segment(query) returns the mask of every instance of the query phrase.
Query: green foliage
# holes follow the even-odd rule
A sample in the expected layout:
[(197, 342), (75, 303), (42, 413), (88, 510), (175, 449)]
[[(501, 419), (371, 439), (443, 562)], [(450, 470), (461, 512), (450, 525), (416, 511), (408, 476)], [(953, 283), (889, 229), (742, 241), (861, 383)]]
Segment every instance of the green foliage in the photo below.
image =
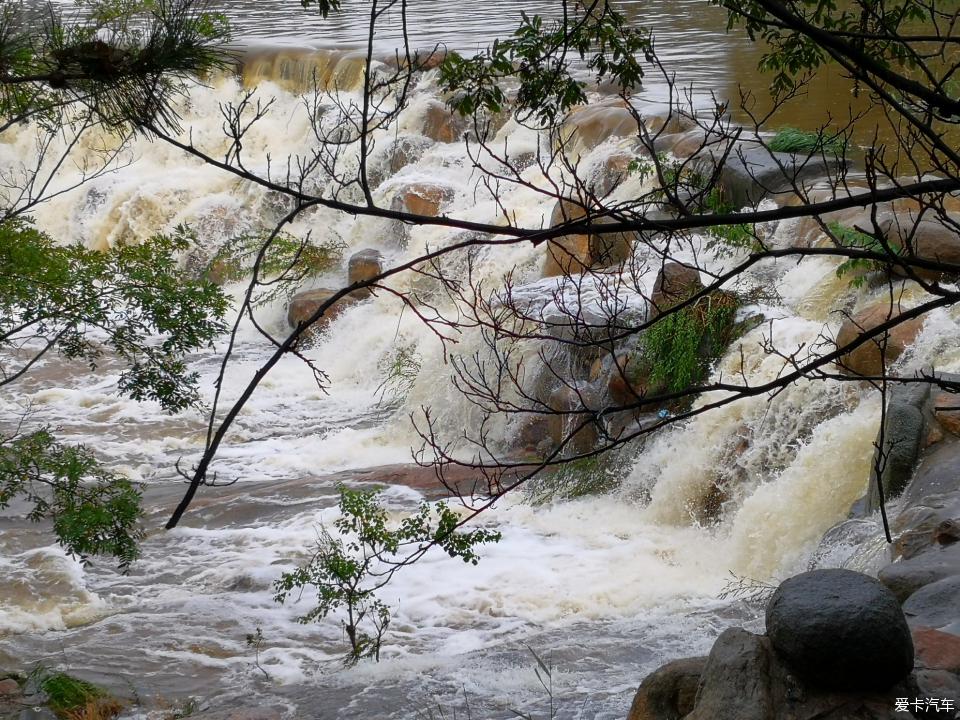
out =
[(46, 705), (59, 717), (68, 720), (91, 717), (90, 709), (97, 708), (96, 717), (103, 718), (113, 717), (121, 711), (122, 705), (105, 690), (91, 683), (62, 672), (51, 672), (42, 667), (38, 667), (31, 676), (38, 688), (46, 698)]
[(422, 363), (422, 359), (416, 348), (416, 342), (396, 347), (378, 363), (378, 369), (384, 377), (376, 392), (381, 395), (381, 401), (389, 394), (392, 399), (401, 399), (406, 396), (418, 377)]
[(599, 3), (588, 13), (582, 9), (565, 25), (561, 20), (546, 25), (540, 16), (521, 13), (521, 24), (511, 37), (496, 41), (484, 51), (468, 58), (454, 52), (448, 53), (440, 67), (440, 87), (454, 94), (448, 104), (462, 115), (471, 115), (482, 109), (491, 113), (500, 113), (508, 103), (504, 85), (507, 80), (518, 82), (515, 104), (516, 113), (521, 119), (534, 118), (543, 125), (554, 126), (571, 107), (585, 102), (584, 83), (575, 79), (571, 73), (572, 61), (578, 57), (599, 80), (608, 79), (625, 92), (639, 87), (643, 72), (638, 56), (650, 54), (651, 44), (649, 31), (632, 28), (626, 17), (606, 3)]
[(317, 621), (338, 612), (351, 648), (344, 660), (349, 666), (365, 658), (379, 659), (381, 643), (390, 621), (390, 608), (377, 597), (376, 593), (388, 580), (393, 569), (399, 567), (401, 550), (409, 548), (416, 552), (430, 545), (437, 545), (451, 556), (476, 565), (479, 560), (475, 546), (500, 540), (500, 533), (484, 530), (458, 532), (459, 516), (444, 505), (421, 504), (417, 512), (395, 524), (390, 523), (386, 509), (378, 502), (379, 491), (354, 491), (341, 486), (339, 505), (341, 515), (334, 523), (337, 537), (321, 526), (313, 556), (306, 564), (280, 577), (275, 583), (276, 601), (282, 603), (295, 592), (299, 594), (307, 587), (315, 588), (317, 595), (317, 605), (297, 620), (302, 623)]
[(649, 386), (678, 392), (693, 386), (705, 377), (711, 364), (721, 355), (732, 339), (732, 328), (738, 306), (737, 297), (729, 293), (715, 293), (704, 297), (678, 311), (668, 313), (659, 318), (643, 333), (641, 359), (638, 368), (648, 378)]
[(81, 446), (66, 445), (58, 442), (49, 430), (45, 429), (0, 440), (0, 509), (7, 508), (15, 498), (20, 498), (32, 506), (27, 516), (31, 521), (52, 520), (58, 542), (73, 556), (86, 563), (93, 554), (114, 557), (124, 571), (139, 555), (138, 543), (143, 534), (138, 525), (142, 512), (140, 491), (128, 480), (104, 469), (90, 451)]
[(271, 238), (266, 238), (261, 235), (244, 235), (229, 239), (211, 258), (206, 269), (206, 276), (219, 282), (245, 279), (252, 273), (258, 258), (260, 258), (257, 279), (258, 284), (266, 289), (255, 298), (255, 304), (264, 304), (298, 289), (302, 280), (328, 272), (339, 263), (346, 245), (342, 242), (329, 240), (316, 244), (302, 240), (286, 233), (279, 233)]
[[(853, 249), (861, 249), (883, 254), (896, 256), (902, 252), (902, 248), (896, 243), (886, 245), (873, 235), (833, 222), (828, 224), (828, 229), (840, 246)], [(889, 270), (890, 263), (876, 260), (857, 258), (849, 258), (836, 268), (836, 277), (842, 277), (853, 274), (849, 283), (854, 287), (862, 287), (865, 283), (870, 272)]]
[(809, 131), (805, 131), (789, 127), (785, 127), (778, 131), (774, 137), (766, 144), (771, 151), (812, 155), (820, 152), (834, 156), (842, 156), (846, 149), (846, 139), (839, 134), (830, 135)]
[[(741, 223), (735, 224), (719, 225), (707, 228), (707, 234), (729, 248), (753, 250), (757, 249), (758, 242), (755, 225)], [(720, 215), (736, 212), (737, 208), (723, 199), (721, 188), (713, 187), (705, 197), (705, 205), (712, 213)], [(710, 242), (709, 247), (717, 247), (716, 243)]]
[(20, 4), (4, 3), (0, 18), (0, 117), (9, 118), (34, 115), (46, 120), (51, 129), (70, 120), (77, 110), (94, 114), (98, 120), (112, 126), (139, 126), (156, 122), (178, 130), (180, 120), (170, 100), (183, 89), (183, 79), (228, 66), (229, 58), (220, 48), (230, 35), (224, 14), (205, 12), (202, 0), (84, 0), (85, 20), (65, 22), (53, 10), (45, 15), (42, 26)]
[[(904, 37), (910, 35), (910, 24), (934, 17), (937, 6), (918, 0), (886, 0), (882, 2), (837, 3), (833, 0), (800, 0), (787, 6), (767, 5), (756, 0), (711, 0), (728, 11), (728, 27), (743, 26), (752, 39), (764, 39), (767, 50), (760, 61), (760, 70), (773, 73), (772, 90), (776, 93), (790, 92), (796, 88), (806, 75), (832, 59), (818, 41), (817, 32), (826, 31), (834, 43), (848, 43), (848, 47), (880, 68), (901, 67), (911, 68), (915, 63), (915, 50)], [(813, 32), (806, 31), (806, 26), (813, 28)]]
[[(170, 412), (198, 404), (197, 374), (186, 372), (185, 354), (209, 346), (224, 329), (223, 318), (229, 305), (226, 296), (210, 282), (185, 278), (176, 258), (197, 239), (183, 226), (171, 235), (159, 235), (139, 245), (122, 245), (105, 252), (91, 251), (80, 245), (61, 246), (23, 221), (9, 220), (0, 224), (0, 350), (14, 350), (29, 341), (45, 344), (41, 353), (54, 348), (69, 359), (82, 359), (94, 367), (103, 350), (101, 340), (127, 365), (119, 380), (120, 391), (136, 400), (155, 400)], [(15, 380), (25, 368), (12, 366), (13, 360), (0, 360), (0, 386)]]

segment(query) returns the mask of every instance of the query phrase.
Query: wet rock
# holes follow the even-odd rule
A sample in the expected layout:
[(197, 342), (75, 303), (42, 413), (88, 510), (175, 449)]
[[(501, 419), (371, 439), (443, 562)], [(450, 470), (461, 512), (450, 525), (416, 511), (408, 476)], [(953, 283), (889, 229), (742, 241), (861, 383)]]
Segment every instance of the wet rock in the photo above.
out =
[(657, 276), (650, 299), (650, 319), (653, 319), (704, 288), (697, 268), (674, 262), (666, 262), (661, 268)]
[[(886, 212), (878, 214), (876, 223), (882, 235), (893, 248), (904, 248), (904, 254), (913, 255), (920, 259), (960, 266), (960, 237), (954, 225), (960, 217), (946, 217), (946, 225), (942, 219), (932, 217), (929, 213), (921, 219), (916, 214), (909, 212)], [(944, 273), (931, 269), (916, 268), (911, 271), (919, 278), (927, 280), (940, 280)], [(894, 266), (892, 271), (907, 278), (910, 274), (904, 266)], [(875, 229), (867, 216), (859, 224), (870, 232)]]
[(692, 712), (700, 679), (707, 662), (706, 656), (676, 660), (663, 666), (645, 678), (641, 683), (633, 701), (627, 720), (680, 720)]
[[(378, 466), (356, 470), (349, 470), (323, 476), (324, 483), (372, 483), (378, 485), (395, 485), (404, 486), (418, 491), (429, 500), (447, 498), (453, 491), (464, 495), (488, 493), (491, 482), (495, 483), (499, 480), (490, 469), (485, 476), (483, 469), (451, 465), (444, 468), (442, 478), (438, 476), (436, 468), (431, 466), (425, 467), (410, 463)], [(511, 471), (503, 477), (503, 483), (518, 478), (518, 471)]]
[(421, 135), (403, 135), (384, 143), (382, 147), (375, 148), (371, 155), (368, 167), (368, 181), (372, 187), (376, 187), (405, 167), (419, 161), (430, 147), (434, 145), (435, 141)]
[(469, 119), (452, 112), (443, 102), (432, 100), (427, 103), (420, 120), (420, 133), (424, 136), (439, 143), (450, 143), (461, 140), (464, 134), (468, 131), (470, 123)]
[(590, 180), (589, 185), (592, 193), (601, 198), (606, 197), (627, 180), (630, 176), (633, 163), (642, 161), (647, 154), (641, 146), (635, 145), (631, 148), (626, 148), (618, 150), (605, 157), (601, 163), (590, 171)]
[(694, 709), (685, 720), (716, 720), (722, 718), (741, 720), (769, 720), (774, 717), (773, 700), (770, 687), (770, 674), (771, 652), (767, 638), (750, 633), (740, 628), (729, 628), (720, 635), (711, 650), (702, 673)]
[(587, 414), (578, 412), (586, 409), (584, 404), (592, 404), (592, 392), (588, 389), (576, 390), (570, 387), (564, 386), (554, 391), (547, 405), (556, 413), (547, 416), (548, 435), (552, 441), (554, 448), (565, 442), (563, 455), (580, 454), (593, 450), (599, 438), (599, 432), (596, 422)]
[(6, 697), (18, 695), (22, 692), (19, 683), (14, 678), (5, 678), (0, 681), (0, 697)]
[(921, 588), (949, 577), (960, 574), (960, 545), (953, 544), (946, 546), (933, 546), (928, 550), (908, 559), (892, 563), (882, 568), (878, 574), (878, 579), (891, 590), (900, 602), (904, 602)]
[(960, 436), (960, 395), (953, 393), (949, 393), (941, 391), (934, 396), (934, 404), (935, 416), (941, 427), (948, 432), (955, 436)]
[[(900, 323), (884, 333), (876, 335), (840, 357), (837, 362), (841, 371), (853, 375), (876, 376), (883, 373), (884, 365), (894, 362), (915, 340), (923, 325), (923, 318), (913, 318)], [(837, 334), (836, 343), (838, 347), (843, 347), (857, 339), (861, 335), (899, 316), (900, 312), (884, 300), (868, 306), (845, 320)]]
[[(823, 178), (837, 179), (845, 174), (850, 161), (799, 154), (772, 152), (756, 145), (738, 144), (727, 155), (719, 174), (719, 182), (724, 200), (736, 207), (754, 206), (767, 197), (781, 195), (793, 195), (793, 186), (811, 185), (811, 181)], [(723, 151), (700, 152), (694, 167), (707, 177), (712, 176), (723, 156)]]
[(451, 187), (437, 184), (423, 183), (414, 183), (401, 188), (394, 196), (391, 207), (395, 210), (428, 217), (437, 217), (440, 213), (440, 208), (454, 198), (456, 192)]
[[(338, 292), (337, 290), (322, 288), (298, 293), (292, 298), (287, 310), (287, 321), (291, 328), (295, 328), (299, 325), (308, 321), (319, 308)], [(325, 311), (309, 330), (310, 333), (320, 332), (327, 327), (349, 307), (356, 302), (356, 299), (347, 296), (341, 298)]]
[(565, 119), (560, 131), (565, 154), (575, 160), (580, 155), (596, 147), (609, 138), (614, 137), (628, 137), (638, 135), (638, 121), (626, 102), (618, 98), (603, 102), (582, 106), (571, 111)]
[[(871, 513), (880, 508), (880, 496), (876, 475), (878, 458), (876, 452), (883, 452), (880, 478), (884, 492), (885, 501), (900, 497), (914, 473), (918, 459), (928, 433), (928, 422), (929, 414), (927, 407), (930, 395), (930, 385), (924, 384), (895, 386), (888, 391), (887, 409), (883, 430), (883, 449), (875, 452), (867, 495), (867, 510)], [(877, 446), (881, 438), (878, 432)]]
[(888, 688), (908, 675), (913, 666), (913, 649), (909, 628), (896, 596), (876, 580), (860, 573), (841, 569), (827, 569), (806, 572), (784, 581), (773, 595), (766, 609), (767, 634), (778, 655), (790, 669), (807, 682), (826, 689), (845, 691), (868, 691)]
[(917, 659), (925, 668), (943, 670), (955, 673), (960, 672), (960, 636), (934, 629), (917, 627), (913, 632), (913, 641)]
[[(581, 274), (587, 270), (611, 266), (626, 261), (631, 255), (636, 236), (633, 232), (619, 233), (589, 234), (574, 234), (559, 236), (548, 241), (546, 245), (546, 254), (542, 273), (542, 277), (553, 277), (568, 274)], [(562, 200), (557, 202), (551, 215), (550, 226), (557, 227), (565, 223), (585, 219), (596, 225), (611, 224), (617, 221), (609, 217), (592, 217), (583, 206), (569, 200)]]
[[(942, 443), (932, 448), (924, 454), (910, 482), (903, 493), (904, 501), (907, 505), (921, 504), (928, 505), (925, 499), (937, 496), (953, 496), (960, 488), (960, 442), (953, 441)], [(955, 497), (951, 504), (957, 505), (960, 511), (960, 497)], [(952, 516), (945, 515), (939, 519), (945, 520)]]
[[(352, 284), (370, 280), (379, 275), (383, 272), (383, 258), (379, 251), (372, 249), (364, 249), (352, 255), (348, 262), (348, 283)], [(370, 288), (362, 288), (352, 292), (351, 297), (364, 298), (372, 294)]]
[(952, 576), (925, 586), (913, 593), (903, 604), (903, 610), (910, 624), (916, 627), (920, 626), (937, 629), (960, 621), (960, 576)]

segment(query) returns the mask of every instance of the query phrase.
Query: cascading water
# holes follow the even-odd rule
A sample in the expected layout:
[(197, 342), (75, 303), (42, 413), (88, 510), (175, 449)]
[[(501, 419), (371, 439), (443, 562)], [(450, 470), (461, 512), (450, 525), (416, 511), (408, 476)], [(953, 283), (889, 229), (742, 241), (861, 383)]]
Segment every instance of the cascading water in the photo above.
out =
[[(610, 494), (536, 506), (513, 497), (502, 500), (482, 521), (503, 531), (503, 542), (484, 549), (478, 567), (455, 563), (437, 551), (399, 575), (383, 594), (396, 611), (381, 662), (334, 673), (344, 646), (336, 621), (304, 626), (294, 620), (310, 604), (275, 605), (271, 581), (302, 558), (321, 525), (335, 518), (335, 481), (359, 469), (410, 461), (410, 446), (418, 443), (407, 416), (427, 403), (446, 427), (468, 427), (476, 411), (452, 385), (443, 347), (428, 328), (386, 293), (346, 310), (307, 353), (330, 377), (329, 393), (320, 392), (309, 369), (294, 357), (281, 361), (244, 409), (213, 469), (236, 485), (202, 491), (181, 528), (167, 533), (158, 529), (182, 489), (173, 470), (179, 457), (188, 462), (202, 447), (205, 425), (191, 413), (167, 417), (152, 403), (134, 403), (116, 395), (118, 369), (105, 362), (95, 373), (52, 357), (0, 401), (6, 418), (29, 404), (35, 422), (61, 427), (63, 437), (93, 447), (112, 467), (147, 485), (148, 531), (143, 558), (126, 577), (99, 563), (85, 569), (51, 544), (48, 532), (17, 519), (5, 521), (0, 539), (0, 667), (15, 667), (41, 660), (76, 670), (119, 691), (175, 702), (181, 698), (252, 697), (282, 704), (302, 717), (413, 717), (430, 707), (462, 705), (464, 692), (483, 717), (509, 717), (509, 707), (534, 712), (545, 701), (527, 645), (552, 663), (560, 717), (623, 718), (639, 678), (668, 658), (704, 653), (724, 626), (759, 622), (751, 608), (717, 597), (732, 573), (764, 580), (804, 568), (825, 529), (841, 519), (864, 489), (879, 416), (878, 398), (850, 384), (799, 382), (778, 395), (739, 401), (663, 431), (643, 445), (622, 488)], [(104, 248), (188, 223), (198, 231), (206, 257), (234, 236), (270, 228), (286, 207), (272, 194), (190, 158), (168, 144), (137, 137), (121, 157), (119, 168), (51, 199), (35, 212), (38, 226), (56, 238)], [(220, 78), (192, 89), (181, 110), (194, 142), (216, 155), (224, 153), (219, 107), (252, 86), (275, 105), (244, 141), (245, 163), (255, 172), (277, 171), (276, 159), (304, 154), (313, 141), (309, 106), (293, 93), (304, 76), (321, 76), (343, 93), (355, 92), (362, 80), (355, 57), (329, 52), (289, 53), (255, 56), (241, 79)], [(782, 370), (782, 360), (763, 351), (765, 337), (786, 348), (808, 346), (840, 323), (829, 308), (856, 301), (846, 285), (833, 282), (835, 262), (810, 260), (758, 268), (756, 281), (779, 288), (780, 300), (760, 308), (770, 321), (748, 333), (713, 371), (761, 383)], [(462, 144), (438, 142), (402, 168), (372, 167), (383, 178), (374, 195), (385, 206), (411, 185), (445, 187), (443, 211), (467, 220), (495, 222), (505, 209), (524, 227), (548, 222), (553, 204), (529, 188), (503, 186), (496, 200), (482, 185)], [(347, 217), (321, 207), (301, 214), (289, 230), (296, 236), (345, 243), (344, 258), (363, 248), (377, 248), (391, 265), (451, 242), (458, 232), (438, 227), (401, 228), (381, 219)], [(526, 293), (550, 292), (556, 281), (540, 279), (541, 249), (523, 244), (483, 251), (473, 272), (489, 286), (500, 282), (506, 267)], [(956, 316), (936, 313), (903, 366), (960, 370)], [(268, 355), (271, 345), (245, 325), (223, 392), (229, 403)], [(422, 132), (438, 94), (427, 74), (410, 105), (378, 141)], [(420, 366), (404, 398), (384, 396), (384, 367), (398, 347), (414, 347)], [(10, 168), (33, 151), (33, 129), (18, 126), (1, 137), (0, 162)], [(497, 134), (515, 157), (536, 151), (541, 137), (510, 121)], [(598, 166), (625, 146), (615, 137), (583, 151), (582, 167)], [(395, 514), (415, 507), (418, 493), (394, 486), (384, 494)], [(285, 330), (284, 302), (260, 308), (261, 322), (281, 336)], [(219, 356), (212, 352), (191, 359), (210, 394)], [(244, 636), (260, 627), (264, 637), (257, 669)], [(482, 348), (478, 337), (466, 332), (453, 352), (465, 356)], [(79, 149), (79, 157), (95, 157), (112, 139), (102, 136)], [(340, 268), (310, 283), (335, 287), (344, 281)], [(795, 227), (786, 221), (771, 231), (773, 243), (788, 237)], [(638, 177), (616, 190), (624, 199), (642, 188)], [(539, 168), (530, 167), (523, 179), (539, 183)], [(58, 181), (66, 188), (80, 178), (67, 172)], [(401, 276), (400, 290), (425, 280)]]

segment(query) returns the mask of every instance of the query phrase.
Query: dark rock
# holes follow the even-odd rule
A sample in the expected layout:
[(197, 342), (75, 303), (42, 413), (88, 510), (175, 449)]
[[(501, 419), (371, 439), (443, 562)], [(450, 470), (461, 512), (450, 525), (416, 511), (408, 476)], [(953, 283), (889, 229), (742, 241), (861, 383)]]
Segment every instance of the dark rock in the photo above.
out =
[(827, 569), (806, 572), (784, 581), (768, 603), (766, 613), (767, 632), (773, 646), (786, 665), (806, 681), (826, 689), (852, 691), (882, 690), (891, 686), (909, 673), (913, 665), (913, 649), (909, 629), (896, 597), (880, 583), (866, 575), (843, 569)]
[(960, 490), (960, 442), (943, 442), (925, 453), (911, 481), (903, 492), (904, 502), (908, 504), (926, 503), (926, 498), (951, 494)]
[[(883, 431), (883, 447), (884, 459), (881, 477), (886, 502), (901, 495), (912, 477), (928, 430), (928, 413), (925, 408), (930, 396), (930, 386), (926, 384), (894, 386), (888, 393), (887, 408)], [(872, 513), (880, 508), (880, 497), (876, 475), (877, 464), (875, 455), (867, 497), (867, 510)]]
[(892, 563), (881, 569), (878, 575), (879, 580), (892, 591), (900, 602), (904, 602), (921, 588), (949, 577), (960, 574), (960, 545), (955, 544), (946, 546), (933, 546), (928, 550), (908, 559)]
[(663, 666), (648, 676), (642, 681), (633, 701), (627, 720), (680, 720), (692, 712), (700, 679), (707, 662), (706, 656), (676, 660)]
[(720, 635), (712, 648), (702, 674), (694, 709), (684, 720), (715, 720), (722, 718), (741, 720), (770, 720), (774, 717), (772, 699), (769, 684), (769, 671), (771, 656), (768, 640), (762, 636), (755, 635), (740, 628), (729, 628)]

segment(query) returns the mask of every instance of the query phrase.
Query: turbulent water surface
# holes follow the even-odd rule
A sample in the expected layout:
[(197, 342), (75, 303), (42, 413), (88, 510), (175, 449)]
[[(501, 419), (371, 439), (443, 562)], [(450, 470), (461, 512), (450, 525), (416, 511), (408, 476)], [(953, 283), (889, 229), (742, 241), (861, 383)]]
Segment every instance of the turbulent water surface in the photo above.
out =
[[(329, 390), (320, 392), (309, 369), (293, 357), (282, 361), (246, 406), (215, 463), (218, 477), (236, 484), (202, 491), (182, 526), (171, 533), (160, 530), (181, 491), (174, 465), (193, 462), (204, 440), (204, 419), (189, 413), (168, 417), (155, 405), (131, 402), (116, 395), (119, 368), (106, 361), (96, 373), (52, 357), (0, 401), (4, 418), (30, 406), (35, 422), (58, 426), (65, 437), (92, 446), (113, 468), (147, 484), (148, 530), (143, 559), (125, 576), (100, 563), (84, 568), (51, 543), (49, 533), (18, 518), (16, 506), (0, 522), (0, 668), (42, 661), (79, 672), (159, 710), (195, 698), (211, 703), (252, 695), (314, 718), (417, 717), (470, 704), (475, 717), (511, 717), (510, 708), (543, 714), (549, 696), (537, 678), (532, 650), (553, 665), (552, 690), (563, 718), (623, 718), (639, 678), (667, 659), (706, 652), (716, 635), (730, 624), (758, 625), (754, 609), (720, 595), (731, 574), (768, 579), (805, 567), (823, 531), (841, 518), (863, 489), (879, 415), (877, 398), (851, 385), (803, 382), (772, 398), (751, 398), (665, 431), (640, 449), (621, 488), (607, 495), (540, 506), (505, 498), (483, 520), (505, 534), (475, 568), (435, 552), (399, 576), (383, 595), (395, 612), (381, 662), (339, 671), (344, 639), (335, 621), (302, 626), (295, 621), (311, 600), (279, 606), (272, 599), (271, 582), (303, 557), (320, 526), (335, 519), (335, 483), (365, 468), (408, 462), (417, 438), (407, 417), (427, 404), (444, 427), (466, 427), (474, 414), (450, 383), (444, 350), (429, 329), (383, 294), (344, 313), (307, 353), (330, 376)], [(55, 237), (101, 247), (141, 239), (186, 221), (199, 230), (208, 253), (232, 236), (262, 229), (280, 215), (277, 200), (266, 192), (186, 157), (169, 145), (136, 137), (120, 169), (53, 199), (37, 212), (38, 225)], [(752, 383), (773, 378), (782, 364), (760, 345), (766, 332), (782, 347), (796, 347), (836, 328), (833, 306), (854, 301), (847, 285), (836, 282), (833, 260), (767, 266), (752, 280), (779, 288), (780, 300), (762, 309), (773, 322), (748, 334), (715, 372), (743, 372)], [(662, 46), (678, 45), (676, 68), (705, 83), (730, 81), (735, 53), (718, 32), (724, 20), (691, 2), (629, 6), (662, 24)], [(478, 186), (464, 147), (440, 143), (377, 187), (377, 199), (387, 205), (400, 187), (417, 180), (441, 181), (457, 191), (446, 211), (468, 220), (493, 221), (499, 205)], [(344, 243), (344, 257), (361, 248), (378, 247), (392, 263), (453, 240), (455, 231), (414, 227), (404, 247), (394, 240), (398, 229), (378, 219), (347, 217), (321, 208), (300, 215), (291, 232)], [(276, 103), (244, 143), (251, 169), (307, 149), (313, 140), (304, 103), (264, 67), (245, 80)], [(247, 2), (229, 5), (260, 41), (333, 47), (359, 42), (356, 11), (327, 24), (304, 20), (286, 3)], [(456, 44), (467, 47), (509, 27), (516, 2), (464, 7), (454, 3), (417, 4), (415, 40), (429, 44), (454, 27)], [(221, 78), (193, 89), (180, 110), (195, 141), (215, 150), (221, 126), (220, 104), (240, 97), (245, 79)], [(537, 292), (551, 290), (539, 277), (540, 250), (519, 246), (487, 250), (477, 258), (476, 276), (496, 284), (507, 267)], [(946, 349), (959, 335), (954, 317), (934, 315), (904, 366), (955, 369), (960, 361)], [(235, 398), (272, 348), (246, 325), (223, 392)], [(415, 347), (421, 369), (403, 398), (384, 395), (384, 374), (398, 347)], [(504, 189), (498, 200), (526, 226), (549, 219), (553, 204), (525, 187)], [(0, 161), (9, 168), (35, 151), (31, 128), (15, 128), (1, 138)], [(716, 525), (700, 526), (696, 509), (720, 477), (731, 488)], [(437, 91), (428, 77), (397, 124), (415, 129)], [(501, 132), (516, 153), (534, 150), (540, 140), (532, 130), (510, 123)], [(211, 351), (191, 358), (209, 400), (220, 357)], [(260, 320), (278, 335), (285, 330), (284, 303), (277, 301), (260, 309)], [(416, 491), (394, 486), (385, 495), (395, 513), (416, 507)], [(619, 147), (611, 140), (585, 154), (583, 168), (600, 163)], [(264, 638), (258, 658), (244, 639), (259, 626)], [(467, 356), (481, 345), (468, 333), (454, 351)], [(634, 177), (616, 191), (623, 199), (643, 188)], [(697, 23), (709, 23), (718, 42), (701, 42)], [(787, 222), (769, 230), (774, 243), (795, 229)], [(315, 285), (343, 283), (342, 266)], [(637, 101), (655, 111), (656, 91)]]

